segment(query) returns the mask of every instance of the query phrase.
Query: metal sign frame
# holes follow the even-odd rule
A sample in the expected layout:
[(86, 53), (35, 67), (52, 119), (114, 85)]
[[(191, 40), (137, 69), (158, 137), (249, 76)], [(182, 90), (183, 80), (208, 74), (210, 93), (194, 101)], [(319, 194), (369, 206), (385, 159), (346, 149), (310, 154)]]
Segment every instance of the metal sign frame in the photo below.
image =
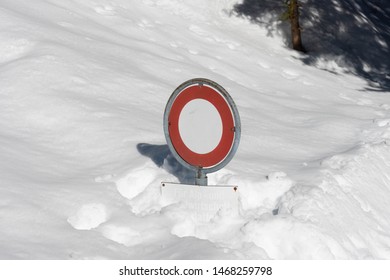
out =
[[(241, 126), (239, 114), (236, 106), (232, 98), (224, 88), (218, 84), (210, 80), (202, 78), (197, 78), (186, 81), (176, 88), (170, 97), (165, 108), (163, 124), (164, 132), (169, 149), (178, 162), (187, 168), (196, 171), (195, 184), (198, 185), (207, 185), (207, 173), (215, 172), (225, 166), (230, 162), (237, 150), (240, 141), (241, 131)], [(206, 97), (198, 96), (193, 96), (182, 101), (178, 110), (175, 114), (175, 118), (180, 118), (179, 117), (181, 109), (188, 103), (196, 98), (207, 100), (215, 106), (218, 111), (222, 121), (222, 125), (227, 122), (231, 123), (230, 121), (224, 119), (232, 118), (234, 126), (230, 128), (233, 133), (233, 139), (228, 139), (223, 142), (228, 142), (232, 140), (228, 149), (225, 147), (222, 152), (223, 154), (222, 159), (210, 166), (203, 166), (191, 164), (187, 158), (187, 160), (180, 155), (174, 143), (175, 142), (177, 147), (178, 140), (172, 142), (171, 135), (172, 131), (170, 131), (171, 120), (170, 117), (172, 108), (180, 95), (192, 86), (207, 87), (207, 91), (212, 90), (221, 96), (226, 103), (229, 110), (226, 112), (225, 108), (221, 109), (219, 103)], [(224, 136), (222, 136), (217, 148), (220, 146)], [(202, 155), (192, 152), (193, 154)], [(178, 123), (178, 119), (174, 119)]]

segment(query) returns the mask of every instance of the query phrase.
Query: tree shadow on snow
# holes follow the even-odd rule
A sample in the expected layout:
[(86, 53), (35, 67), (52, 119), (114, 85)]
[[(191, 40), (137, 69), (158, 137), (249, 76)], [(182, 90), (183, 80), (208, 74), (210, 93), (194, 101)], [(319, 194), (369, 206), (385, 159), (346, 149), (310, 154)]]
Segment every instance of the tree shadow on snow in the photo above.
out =
[[(390, 6), (390, 0), (356, 0), (352, 1), (338, 0), (332, 1), (302, 0), (300, 21), (302, 29), (302, 41), (309, 54), (300, 56), (303, 62), (309, 65), (319, 66), (319, 61), (334, 61), (349, 71), (367, 80), (371, 89), (375, 89), (379, 91), (390, 91), (390, 85)], [(270, 37), (278, 33), (284, 38), (286, 45), (290, 45), (290, 30), (288, 22), (281, 21), (280, 17), (286, 9), (282, 1), (268, 0), (244, 0), (243, 2), (235, 5), (232, 14), (245, 17), (267, 29)]]
[(173, 175), (178, 178), (179, 182), (183, 184), (194, 184), (195, 173), (194, 171), (186, 168), (177, 161), (172, 154), (169, 149), (168, 145), (156, 145), (144, 143), (140, 143), (136, 146), (139, 153), (144, 156), (148, 157), (159, 167), (165, 169), (169, 173)]

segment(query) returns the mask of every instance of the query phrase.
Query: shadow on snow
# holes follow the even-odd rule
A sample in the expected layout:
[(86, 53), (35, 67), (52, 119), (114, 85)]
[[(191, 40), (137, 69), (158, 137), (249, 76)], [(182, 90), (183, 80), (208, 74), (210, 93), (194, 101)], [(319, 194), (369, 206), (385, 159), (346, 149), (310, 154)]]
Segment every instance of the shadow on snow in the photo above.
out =
[[(301, 56), (302, 61), (309, 65), (317, 65), (319, 60), (335, 61), (349, 71), (367, 80), (371, 88), (380, 91), (390, 91), (390, 72), (389, 68), (390, 60), (390, 0), (338, 0), (330, 1), (302, 0), (300, 20), (302, 31), (302, 41), (309, 54)], [(281, 21), (280, 18), (286, 8), (281, 0), (245, 0), (241, 3), (236, 4), (232, 12), (233, 15), (248, 17), (253, 22), (267, 28), (269, 36), (280, 35), (284, 38), (286, 44), (291, 46), (290, 41), (290, 30), (288, 22)]]
[(177, 161), (172, 154), (169, 149), (168, 145), (156, 145), (144, 143), (140, 143), (136, 146), (139, 153), (144, 156), (148, 157), (159, 167), (165, 169), (169, 173), (173, 175), (178, 178), (179, 182), (183, 184), (193, 184), (195, 176), (195, 172), (192, 170), (186, 168)]

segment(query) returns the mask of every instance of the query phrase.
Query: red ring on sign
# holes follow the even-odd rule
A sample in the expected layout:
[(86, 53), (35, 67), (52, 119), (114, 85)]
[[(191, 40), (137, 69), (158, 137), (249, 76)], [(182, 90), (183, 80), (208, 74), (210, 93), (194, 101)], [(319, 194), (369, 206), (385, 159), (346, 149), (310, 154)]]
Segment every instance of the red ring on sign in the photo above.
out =
[[(235, 133), (233, 116), (230, 108), (226, 100), (218, 92), (211, 88), (204, 85), (193, 85), (180, 92), (174, 101), (171, 108), (168, 119), (169, 128), (168, 128), (171, 141), (176, 151), (182, 159), (191, 165), (204, 168), (211, 167), (221, 162), (228, 154), (234, 142), (234, 133)], [(214, 105), (220, 115), (222, 122), (222, 135), (219, 143), (210, 153), (200, 154), (192, 151), (186, 146), (181, 137), (179, 130), (179, 117), (182, 110), (186, 104), (195, 99), (203, 99), (208, 101)]]

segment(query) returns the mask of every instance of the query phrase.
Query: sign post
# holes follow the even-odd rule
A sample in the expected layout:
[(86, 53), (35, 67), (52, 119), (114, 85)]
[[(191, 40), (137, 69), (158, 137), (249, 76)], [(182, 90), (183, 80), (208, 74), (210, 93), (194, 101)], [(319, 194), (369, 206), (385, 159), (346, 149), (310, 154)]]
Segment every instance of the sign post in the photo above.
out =
[(233, 157), (239, 145), (241, 129), (239, 114), (235, 104), (233, 100), (225, 89), (213, 81), (206, 79), (199, 78), (190, 80), (185, 82), (175, 89), (168, 101), (164, 115), (164, 132), (170, 150), (175, 158), (184, 166), (195, 171), (195, 185), (207, 186), (207, 173), (212, 173), (226, 166)]
[(223, 209), (225, 213), (238, 213), (238, 186), (208, 186), (207, 175), (220, 169), (227, 165), (233, 157), (239, 145), (241, 129), (240, 119), (236, 106), (227, 91), (219, 85), (211, 80), (198, 78), (187, 81), (177, 87), (168, 100), (164, 114), (164, 132), (170, 151), (177, 161), (185, 167), (195, 172), (194, 185), (188, 185), (162, 182), (161, 187), (163, 205), (168, 205), (179, 202), (189, 214), (189, 218), (195, 221), (207, 222)]

